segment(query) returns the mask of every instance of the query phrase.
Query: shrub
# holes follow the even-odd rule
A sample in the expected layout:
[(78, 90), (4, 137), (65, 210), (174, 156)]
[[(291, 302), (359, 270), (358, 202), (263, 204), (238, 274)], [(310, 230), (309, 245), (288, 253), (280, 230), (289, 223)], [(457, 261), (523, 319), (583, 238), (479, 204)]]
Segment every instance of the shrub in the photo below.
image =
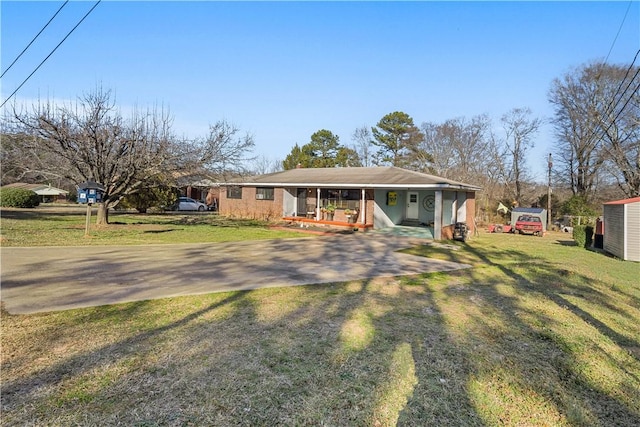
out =
[(585, 197), (577, 195), (574, 195), (562, 204), (560, 211), (563, 215), (579, 216), (597, 217), (597, 213), (595, 209), (588, 203)]
[(578, 247), (588, 248), (592, 246), (593, 240), (593, 235), (594, 229), (592, 226), (578, 225), (573, 227), (573, 238), (576, 243)]
[(175, 205), (176, 205), (180, 194), (178, 189), (166, 186), (159, 186), (157, 187), (152, 187), (144, 188), (136, 193), (125, 196), (117, 206), (125, 209), (134, 208), (140, 213), (146, 213), (149, 208), (170, 209)]
[(4, 189), (0, 189), (0, 206), (5, 207), (28, 208), (33, 208), (39, 205), (40, 197), (32, 191), (30, 190), (18, 188), (6, 188)]

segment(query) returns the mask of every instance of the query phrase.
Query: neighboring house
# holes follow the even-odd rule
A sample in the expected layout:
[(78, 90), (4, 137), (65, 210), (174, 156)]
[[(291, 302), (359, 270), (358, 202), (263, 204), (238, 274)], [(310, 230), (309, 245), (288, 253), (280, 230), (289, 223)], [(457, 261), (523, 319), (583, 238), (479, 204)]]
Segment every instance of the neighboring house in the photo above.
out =
[(623, 260), (640, 261), (640, 197), (633, 198), (603, 203), (604, 213), (603, 220), (604, 224), (603, 243), (604, 250)]
[(219, 182), (212, 179), (205, 173), (184, 173), (180, 174), (174, 174), (181, 196), (189, 197), (206, 204), (210, 210), (217, 210), (219, 198)]
[(39, 184), (17, 183), (14, 183), (3, 186), (3, 188), (18, 188), (30, 190), (40, 196), (41, 202), (45, 203), (50, 202), (67, 201), (66, 197), (68, 193), (68, 191), (53, 187), (47, 184)]
[[(347, 209), (352, 212), (351, 222), (360, 228), (383, 228), (401, 224), (431, 227), (435, 240), (452, 238), (455, 222), (466, 222), (470, 230), (474, 231), (475, 193), (479, 187), (454, 181), (439, 177), (394, 167), (347, 167), (343, 168), (300, 168), (224, 183), (220, 192), (220, 214), (232, 216), (269, 219), (282, 218), (333, 225), (348, 223)], [(337, 207), (334, 215), (329, 216), (327, 210), (329, 206)]]

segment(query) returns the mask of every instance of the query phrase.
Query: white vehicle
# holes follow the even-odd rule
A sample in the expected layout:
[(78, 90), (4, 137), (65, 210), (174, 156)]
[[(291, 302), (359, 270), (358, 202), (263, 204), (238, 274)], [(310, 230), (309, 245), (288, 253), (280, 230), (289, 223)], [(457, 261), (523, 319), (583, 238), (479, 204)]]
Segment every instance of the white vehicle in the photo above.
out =
[(188, 197), (180, 197), (179, 199), (178, 206), (177, 210), (182, 211), (203, 211), (207, 210), (207, 205)]

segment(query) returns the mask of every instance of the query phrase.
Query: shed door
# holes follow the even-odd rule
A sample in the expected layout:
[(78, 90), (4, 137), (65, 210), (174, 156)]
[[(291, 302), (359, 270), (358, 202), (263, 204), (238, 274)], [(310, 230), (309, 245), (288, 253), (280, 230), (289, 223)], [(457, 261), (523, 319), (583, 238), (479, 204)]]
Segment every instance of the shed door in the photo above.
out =
[(419, 217), (419, 196), (417, 192), (408, 192), (407, 199), (407, 207), (406, 218), (408, 219), (417, 220)]

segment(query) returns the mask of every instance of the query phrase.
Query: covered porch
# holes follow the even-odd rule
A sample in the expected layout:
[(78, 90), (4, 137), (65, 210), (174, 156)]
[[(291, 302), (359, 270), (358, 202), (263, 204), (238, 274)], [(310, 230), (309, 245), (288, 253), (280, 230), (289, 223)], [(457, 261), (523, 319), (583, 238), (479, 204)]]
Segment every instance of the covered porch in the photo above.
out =
[(373, 217), (373, 191), (363, 188), (334, 188), (312, 187), (302, 188), (297, 187), (285, 189), (283, 200), (285, 214), (284, 219), (309, 224), (346, 227), (372, 228), (374, 224)]

